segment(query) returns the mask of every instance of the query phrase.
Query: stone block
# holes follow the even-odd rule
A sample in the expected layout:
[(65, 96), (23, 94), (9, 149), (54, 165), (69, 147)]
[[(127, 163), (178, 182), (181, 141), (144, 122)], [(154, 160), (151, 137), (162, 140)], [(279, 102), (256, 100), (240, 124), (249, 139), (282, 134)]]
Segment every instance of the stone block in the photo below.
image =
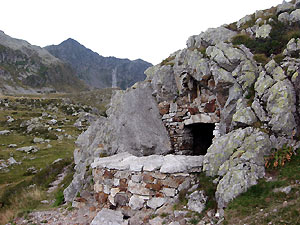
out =
[(155, 197), (147, 201), (147, 206), (155, 210), (160, 207), (166, 203), (166, 199), (164, 198), (157, 198)]
[(125, 193), (117, 193), (114, 198), (114, 201), (117, 206), (126, 206), (128, 203), (128, 195)]
[(154, 178), (150, 175), (148, 174), (144, 174), (142, 180), (143, 178), (143, 182), (148, 183), (153, 183), (154, 182)]
[(176, 188), (179, 187), (180, 184), (184, 182), (185, 178), (183, 177), (170, 177), (166, 178), (167, 179), (161, 181), (162, 185), (168, 187)]
[(112, 188), (110, 192), (110, 195), (113, 197), (115, 197), (116, 194), (120, 192), (120, 189), (118, 188)]
[(146, 196), (151, 195), (152, 192), (147, 188), (144, 185), (132, 182), (133, 181), (129, 181), (128, 184), (128, 191), (133, 194), (141, 195), (145, 195)]
[(165, 195), (165, 196), (170, 197), (174, 197), (176, 193), (176, 190), (173, 188), (163, 188), (162, 191)]
[(133, 175), (131, 176), (131, 180), (136, 183), (140, 183), (142, 179), (142, 175), (138, 174), (139, 175)]
[(113, 185), (116, 187), (117, 185), (118, 187), (120, 183), (120, 179), (116, 179), (116, 177), (113, 181)]
[(104, 192), (100, 192), (95, 194), (96, 201), (100, 204), (105, 204), (106, 203), (108, 198), (108, 194), (105, 194)]
[(128, 187), (127, 180), (128, 179), (122, 178), (124, 179), (120, 179), (120, 186), (119, 184), (120, 191), (122, 191), (126, 192)]
[(204, 108), (204, 112), (209, 113), (214, 113), (216, 110), (216, 102), (215, 104), (216, 100), (214, 100), (216, 99), (212, 100), (208, 103), (206, 103)]
[(98, 182), (100, 181), (97, 181), (94, 186), (94, 190), (96, 193), (104, 191), (103, 190), (103, 185)]
[(110, 193), (111, 187), (107, 185), (104, 185), (103, 187), (103, 191), (104, 193), (109, 195)]
[(130, 177), (131, 173), (132, 172), (126, 171), (117, 171), (114, 175), (115, 178), (117, 178), (121, 179), (126, 178), (126, 179)]
[(162, 180), (166, 178), (168, 176), (165, 174), (163, 174), (159, 172), (153, 172), (152, 174), (151, 172), (151, 176), (157, 179), (158, 179)]
[(113, 173), (109, 172), (111, 171), (105, 170), (103, 174), (103, 178), (106, 179), (112, 179), (114, 177)]
[(146, 186), (145, 187), (151, 190), (156, 191), (160, 191), (162, 188), (162, 184), (159, 182), (155, 183), (157, 184), (146, 184)]
[(143, 208), (145, 200), (140, 196), (134, 195), (130, 198), (129, 203), (129, 207), (133, 210), (141, 210), (139, 209)]

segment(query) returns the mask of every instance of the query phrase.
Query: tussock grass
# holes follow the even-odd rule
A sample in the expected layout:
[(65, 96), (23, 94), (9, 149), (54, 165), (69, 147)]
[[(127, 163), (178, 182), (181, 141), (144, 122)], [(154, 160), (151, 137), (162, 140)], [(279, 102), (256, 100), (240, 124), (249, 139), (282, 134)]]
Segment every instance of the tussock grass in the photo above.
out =
[(37, 206), (41, 204), (40, 201), (44, 199), (46, 197), (44, 192), (40, 189), (40, 188), (36, 187), (35, 188), (25, 189), (21, 191), (18, 195), (11, 196), (11, 206), (6, 208), (5, 209), (0, 211), (0, 224), (5, 224), (13, 219), (16, 215), (21, 216), (25, 215), (25, 214), (30, 212), (36, 208)]
[(61, 183), (58, 188), (53, 194), (56, 199), (54, 206), (59, 206), (64, 202), (63, 191), (69, 184), (71, 182), (74, 171), (73, 170), (72, 159), (65, 159), (53, 164), (49, 165), (48, 167), (39, 172), (30, 179), (21, 182), (15, 185), (11, 185), (5, 189), (0, 198), (0, 202), (2, 206), (0, 209), (0, 224), (4, 224), (12, 219), (17, 216), (23, 216), (28, 213), (34, 210), (34, 209), (46, 207), (46, 206), (41, 204), (41, 200), (47, 199), (51, 199), (52, 195), (47, 195), (46, 191), (48, 190), (49, 184), (56, 180), (58, 174), (62, 172), (65, 167), (71, 165), (68, 174)]

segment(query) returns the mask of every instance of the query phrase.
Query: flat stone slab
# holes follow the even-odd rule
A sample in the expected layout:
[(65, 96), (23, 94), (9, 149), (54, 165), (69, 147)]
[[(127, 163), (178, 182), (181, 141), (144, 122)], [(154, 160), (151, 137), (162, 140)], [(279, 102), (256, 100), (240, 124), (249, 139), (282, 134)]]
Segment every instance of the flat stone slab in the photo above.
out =
[(121, 170), (119, 171), (125, 170), (137, 172), (146, 171), (151, 172), (155, 171), (159, 171), (162, 173), (179, 173), (188, 172), (196, 169), (201, 171), (203, 163), (203, 156), (194, 156), (172, 155), (168, 155), (164, 156), (160, 155), (154, 155), (141, 157), (137, 157), (131, 154), (127, 153), (122, 153), (108, 157), (100, 158), (95, 159), (93, 163), (91, 164), (92, 168), (99, 168), (108, 169)]
[(0, 130), (0, 135), (6, 135), (10, 134), (10, 131), (8, 130), (2, 130), (1, 132)]
[(91, 225), (123, 225), (128, 224), (124, 222), (122, 213), (120, 211), (116, 211), (104, 208), (98, 213), (91, 223)]

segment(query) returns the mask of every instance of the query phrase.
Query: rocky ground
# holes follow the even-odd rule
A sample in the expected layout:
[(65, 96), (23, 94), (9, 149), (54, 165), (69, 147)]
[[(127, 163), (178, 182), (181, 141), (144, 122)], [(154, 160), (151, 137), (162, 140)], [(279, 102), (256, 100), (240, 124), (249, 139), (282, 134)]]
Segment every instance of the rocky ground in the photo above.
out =
[[(11, 192), (19, 185), (20, 189), (26, 189), (30, 186), (33, 187), (38, 186), (39, 195), (44, 202), (44, 206), (53, 204), (53, 196), (57, 195), (57, 191), (53, 189), (46, 195), (46, 188), (60, 184), (72, 170), (68, 165), (72, 162), (74, 147), (74, 143), (80, 133), (84, 131), (91, 122), (95, 120), (98, 110), (89, 106), (77, 104), (73, 104), (67, 99), (56, 98), (28, 97), (8, 97), (2, 96), (0, 100), (0, 211), (0, 225), (5, 214), (4, 212), (9, 201), (16, 195)], [(56, 184), (51, 182), (57, 179), (55, 175), (64, 172)], [(43, 178), (45, 186), (41, 191), (37, 183), (41, 183)], [(56, 164), (57, 170), (53, 168)], [(27, 208), (22, 207), (21, 211)], [(50, 168), (48, 172), (46, 168)], [(51, 176), (51, 172), (55, 171)]]

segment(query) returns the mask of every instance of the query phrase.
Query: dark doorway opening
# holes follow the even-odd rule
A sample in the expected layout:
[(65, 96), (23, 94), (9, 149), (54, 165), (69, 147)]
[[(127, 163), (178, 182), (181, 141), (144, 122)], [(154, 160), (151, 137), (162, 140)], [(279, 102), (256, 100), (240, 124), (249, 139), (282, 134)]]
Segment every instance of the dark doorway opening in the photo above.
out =
[(209, 148), (212, 143), (212, 139), (214, 138), (213, 132), (215, 128), (215, 124), (211, 123), (197, 123), (189, 125), (193, 138), (193, 145), (192, 154), (195, 155), (204, 155), (207, 153), (207, 149)]

